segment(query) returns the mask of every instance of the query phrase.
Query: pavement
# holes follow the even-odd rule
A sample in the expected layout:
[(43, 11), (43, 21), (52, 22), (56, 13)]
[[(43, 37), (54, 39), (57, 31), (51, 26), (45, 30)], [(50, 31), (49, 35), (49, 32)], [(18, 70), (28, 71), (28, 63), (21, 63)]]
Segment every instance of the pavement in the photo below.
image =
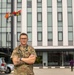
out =
[(74, 71), (70, 71), (72, 70), (69, 68), (54, 68), (50, 69), (46, 68), (44, 69), (34, 69), (34, 71), (35, 75), (74, 75)]
[[(72, 72), (71, 69), (72, 68), (34, 68), (34, 71), (35, 75), (74, 75), (74, 68)], [(13, 71), (14, 72), (13, 70), (11, 74), (0, 74), (1, 75), (13, 75)]]

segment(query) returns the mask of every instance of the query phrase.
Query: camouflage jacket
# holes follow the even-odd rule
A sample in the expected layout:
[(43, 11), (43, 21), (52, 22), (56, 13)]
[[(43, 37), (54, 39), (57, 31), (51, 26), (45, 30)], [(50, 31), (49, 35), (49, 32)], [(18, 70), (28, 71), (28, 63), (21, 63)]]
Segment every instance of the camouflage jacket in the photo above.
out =
[[(35, 51), (33, 47), (28, 45), (27, 47), (23, 47), (19, 45), (19, 46), (14, 49), (12, 53), (11, 58), (15, 57), (13, 56), (18, 56), (19, 58), (22, 57), (27, 58), (32, 54), (37, 56)], [(34, 75), (33, 69), (33, 65), (32, 64), (28, 64), (24, 62), (21, 64), (21, 63), (17, 66), (15, 66), (14, 73), (14, 75)]]

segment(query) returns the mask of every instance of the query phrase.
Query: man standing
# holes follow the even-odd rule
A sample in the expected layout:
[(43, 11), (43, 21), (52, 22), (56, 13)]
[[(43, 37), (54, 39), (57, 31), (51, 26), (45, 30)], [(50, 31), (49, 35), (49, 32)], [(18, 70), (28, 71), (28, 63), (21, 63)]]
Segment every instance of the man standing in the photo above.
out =
[(33, 47), (28, 45), (27, 43), (28, 39), (28, 35), (25, 33), (21, 33), (20, 36), (20, 45), (14, 49), (11, 56), (14, 66), (14, 75), (34, 75), (33, 69), (33, 65), (36, 59), (36, 55), (37, 56), (35, 51)]
[(71, 71), (73, 71), (73, 67), (74, 61), (72, 60), (70, 61)]

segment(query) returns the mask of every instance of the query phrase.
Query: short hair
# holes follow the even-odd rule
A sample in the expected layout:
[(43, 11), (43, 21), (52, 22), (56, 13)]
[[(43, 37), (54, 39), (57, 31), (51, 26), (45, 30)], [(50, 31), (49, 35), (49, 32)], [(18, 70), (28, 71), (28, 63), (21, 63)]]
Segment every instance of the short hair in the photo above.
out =
[(27, 37), (29, 36), (25, 33), (21, 33), (20, 36), (21, 38), (22, 35), (26, 35)]

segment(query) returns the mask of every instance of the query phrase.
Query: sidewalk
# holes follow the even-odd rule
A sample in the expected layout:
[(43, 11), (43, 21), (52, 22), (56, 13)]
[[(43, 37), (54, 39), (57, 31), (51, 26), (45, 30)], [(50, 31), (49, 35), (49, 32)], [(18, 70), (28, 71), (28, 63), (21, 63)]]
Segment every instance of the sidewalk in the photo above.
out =
[(74, 71), (73, 70), (72, 73), (70, 68), (59, 68), (55, 69), (57, 68), (47, 69), (49, 68), (42, 69), (34, 68), (34, 71), (35, 75), (74, 75)]

